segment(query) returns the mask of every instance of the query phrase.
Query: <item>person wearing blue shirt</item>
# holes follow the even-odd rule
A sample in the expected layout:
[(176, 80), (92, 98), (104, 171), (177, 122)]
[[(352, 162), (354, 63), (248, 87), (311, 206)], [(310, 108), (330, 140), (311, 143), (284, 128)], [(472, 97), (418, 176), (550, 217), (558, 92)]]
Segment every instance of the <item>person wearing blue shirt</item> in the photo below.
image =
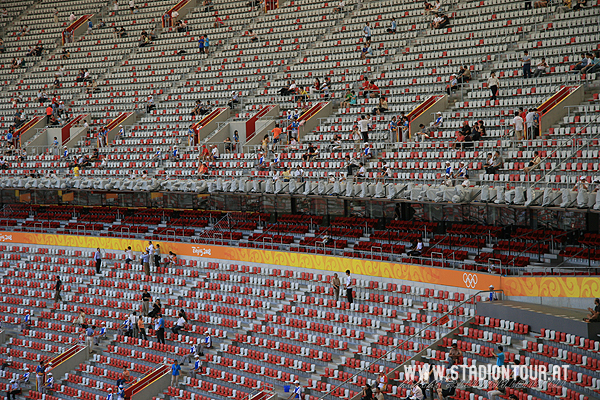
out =
[(452, 176), (453, 174), (453, 168), (450, 163), (451, 162), (447, 161), (446, 162), (445, 174), (448, 175)]
[(202, 343), (203, 347), (207, 348), (211, 348), (212, 346), (212, 339), (209, 332), (207, 332), (209, 331), (205, 332), (206, 336), (203, 341)]
[(160, 343), (165, 344), (164, 333), (165, 323), (163, 317), (162, 319), (162, 314), (158, 314), (157, 317), (158, 318), (155, 323), (155, 329), (158, 343)]
[(443, 117), (440, 111), (435, 115), (437, 115), (436, 119), (433, 125), (435, 127), (442, 127), (443, 123)]
[(194, 358), (197, 354), (197, 348), (195, 344), (192, 344), (190, 348), (189, 349), (189, 353), (183, 356), (182, 357), (182, 364), (183, 366), (186, 362), (190, 362), (192, 358)]
[(6, 395), (7, 400), (11, 400), (12, 396), (12, 399), (16, 399), (17, 394), (21, 394), (21, 389), (18, 382), (14, 379), (12, 379), (9, 385), (7, 390)]
[(90, 20), (92, 19), (88, 20), (88, 28), (87, 33), (90, 34), (92, 32), (93, 26), (92, 20)]
[(178, 386), (178, 383), (181, 367), (176, 359), (171, 367), (172, 371), (172, 373), (171, 386), (174, 387)]
[(204, 35), (201, 35), (198, 41), (199, 51), (200, 53), (204, 53)]
[(102, 326), (98, 335), (94, 337), (94, 343), (96, 346), (100, 344), (100, 340), (105, 339), (106, 337), (106, 327), (104, 326)]
[(39, 365), (36, 368), (36, 391), (41, 392), (44, 384), (45, 374), (45, 369), (44, 362), (40, 361)]
[(86, 330), (86, 346), (88, 346), (88, 353), (91, 354), (93, 350), (94, 337), (95, 331), (94, 333), (94, 329), (92, 326), (88, 326)]
[(106, 400), (113, 400), (113, 397), (112, 388), (109, 388), (108, 390), (108, 394)]
[(397, 24), (395, 20), (396, 19), (392, 17), (391, 21), (391, 25), (389, 29), (388, 27), (386, 32), (395, 34), (397, 30)]
[(398, 141), (398, 125), (396, 120), (396, 116), (393, 116), (388, 126), (388, 128), (390, 136), (390, 141)]
[(53, 390), (54, 386), (54, 379), (52, 375), (52, 373), (48, 373), (48, 378), (47, 376), (46, 382), (43, 388), (43, 393), (48, 394), (49, 392), (49, 391)]
[(363, 31), (365, 35), (365, 39), (366, 41), (370, 41), (371, 39), (371, 29), (369, 25), (369, 22), (366, 22), (366, 24), (364, 28), (363, 27)]
[(207, 34), (204, 39), (204, 50), (205, 54), (208, 54), (209, 52), (209, 39)]
[(125, 400), (125, 390), (123, 386), (124, 385), (119, 385), (119, 387), (117, 393), (117, 400)]
[(502, 367), (504, 364), (505, 358), (505, 354), (503, 351), (503, 346), (498, 346), (498, 353), (492, 352), (492, 356), (497, 357), (496, 364), (498, 367)]
[(24, 368), (24, 372), (21, 377), (20, 380), (23, 384), (28, 384), (29, 382), (30, 374), (29, 369), (30, 368), (26, 367)]
[(193, 368), (190, 372), (190, 377), (195, 380), (197, 372), (198, 373), (202, 373), (202, 362), (200, 359), (199, 355), (196, 355), (194, 356), (195, 360)]

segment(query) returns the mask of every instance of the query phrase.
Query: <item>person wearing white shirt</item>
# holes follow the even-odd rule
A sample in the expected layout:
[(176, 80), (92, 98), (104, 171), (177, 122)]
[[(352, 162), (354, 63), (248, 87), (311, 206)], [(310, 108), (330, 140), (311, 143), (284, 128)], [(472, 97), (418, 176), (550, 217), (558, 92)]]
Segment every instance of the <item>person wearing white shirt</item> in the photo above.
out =
[(363, 140), (363, 144), (369, 142), (369, 138), (368, 133), (370, 124), (370, 120), (369, 119), (368, 120), (366, 115), (361, 115), (361, 119), (358, 122), (358, 123)]
[(294, 171), (294, 175), (301, 183), (303, 180), (304, 171), (299, 167), (301, 166), (297, 166), (296, 170)]
[(211, 151), (211, 153), (213, 161), (216, 161), (219, 157), (219, 151), (216, 145), (214, 145)]
[(365, 177), (366, 171), (366, 170), (363, 163), (359, 163), (359, 170), (356, 174), (357, 177)]
[(288, 400), (292, 398), (292, 397), (295, 399), (302, 400), (303, 398), (303, 391), (304, 391), (303, 387), (300, 386), (300, 382), (297, 380), (296, 379), (294, 389), (290, 395), (287, 399)]
[(352, 304), (353, 302), (353, 289), (352, 280), (350, 272), (350, 270), (346, 270), (346, 277), (344, 286), (346, 291), (346, 296), (349, 303)]
[(148, 252), (149, 256), (149, 262), (153, 262), (154, 260), (154, 246), (152, 243), (152, 241), (149, 241), (149, 245), (147, 246), (146, 251)]
[(520, 116), (518, 112), (515, 112), (515, 116), (513, 120), (513, 124), (515, 132), (516, 138), (519, 141), (523, 139), (524, 123), (523, 119)]
[(535, 137), (533, 130), (534, 126), (534, 123), (535, 109), (531, 108), (526, 115), (525, 124), (526, 122), (527, 132), (527, 136), (530, 140), (531, 139)]
[(180, 316), (177, 321), (175, 325), (172, 329), (173, 334), (178, 335), (180, 330), (184, 328), (186, 321), (182, 316)]
[(76, 17), (74, 14), (75, 13), (71, 13), (69, 17), (69, 18), (70, 23), (73, 23), (75, 21)]
[(135, 311), (128, 317), (129, 321), (130, 329), (132, 333), (132, 338), (137, 338), (138, 336), (138, 328), (137, 323), (138, 319), (137, 314)]
[(134, 0), (130, 0), (129, 3), (130, 13), (133, 14), (135, 9), (135, 4)]
[(176, 21), (177, 21), (178, 15), (179, 17), (179, 13), (175, 10), (171, 13), (172, 26), (174, 26)]
[(499, 79), (496, 77), (494, 72), (493, 71), (488, 79), (488, 80), (487, 84), (491, 91), (492, 95), (491, 100), (496, 100), (497, 92), (498, 94), (499, 83)]
[(365, 35), (365, 39), (366, 41), (370, 41), (371, 39), (371, 29), (369, 25), (369, 22), (366, 22), (365, 26), (363, 29), (363, 31)]
[(189, 353), (183, 356), (182, 355), (182, 359), (181, 364), (183, 365), (187, 362), (191, 361), (193, 358), (197, 358), (198, 356), (197, 346), (196, 345), (192, 343), (192, 344), (189, 349)]
[(421, 388), (418, 386), (418, 382), (416, 381), (412, 383), (412, 388), (411, 388), (409, 396), (407, 396), (406, 400), (422, 400), (424, 399), (424, 395)]

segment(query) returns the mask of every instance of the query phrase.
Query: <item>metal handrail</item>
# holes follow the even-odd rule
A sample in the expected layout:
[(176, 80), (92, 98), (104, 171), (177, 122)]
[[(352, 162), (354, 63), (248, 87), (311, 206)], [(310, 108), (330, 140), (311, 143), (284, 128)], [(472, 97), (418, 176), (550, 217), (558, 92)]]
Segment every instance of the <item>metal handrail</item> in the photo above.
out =
[(374, 360), (369, 362), (368, 366), (360, 369), (345, 380), (318, 398), (318, 400), (324, 400), (329, 395), (338, 389), (358, 376), (373, 364), (387, 358), (389, 354), (400, 348), (411, 339), (419, 337), (428, 327), (439, 325), (439, 321), (446, 317), (449, 317), (456, 310), (464, 304), (469, 303), (482, 293), (488, 293), (492, 292), (497, 293), (504, 293), (504, 290), (498, 289), (488, 290), (479, 291), (472, 295), (467, 299), (450, 309), (436, 320), (426, 325), (418, 330), (415, 329), (415, 333), (401, 341), (400, 341), (398, 345), (387, 351), (382, 355)]
[[(527, 190), (531, 189), (548, 175), (556, 170), (564, 162), (572, 158), (576, 155), (578, 151), (582, 149), (586, 145), (581, 145), (572, 150), (571, 154), (561, 161), (556, 163), (556, 166), (549, 171), (545, 171), (543, 175), (540, 175), (540, 178), (531, 184), (527, 189)], [(579, 131), (573, 136), (575, 140), (580, 133), (585, 129), (594, 123), (598, 123), (600, 120), (600, 116), (596, 116), (594, 121), (590, 122), (582, 127), (580, 127)], [(560, 149), (563, 147), (569, 147), (563, 144), (552, 150), (550, 154), (556, 153)], [(586, 139), (591, 140), (600, 137), (600, 132), (595, 135)], [(551, 158), (551, 156), (547, 156), (541, 160), (540, 164), (545, 161)], [(546, 186), (549, 185), (547, 181)]]

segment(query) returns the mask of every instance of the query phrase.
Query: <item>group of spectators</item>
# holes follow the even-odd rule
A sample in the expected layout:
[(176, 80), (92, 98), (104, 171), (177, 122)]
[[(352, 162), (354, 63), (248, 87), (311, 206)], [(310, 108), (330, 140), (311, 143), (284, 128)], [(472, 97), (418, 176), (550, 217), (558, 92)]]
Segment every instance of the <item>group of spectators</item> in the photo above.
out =
[(330, 77), (325, 77), (322, 83), (319, 78), (315, 78), (313, 85), (308, 87), (297, 86), (295, 80), (288, 81), (286, 86), (285, 86), (279, 90), (279, 94), (283, 96), (293, 96), (291, 101), (298, 102), (305, 104), (309, 97), (309, 96), (322, 95), (326, 100), (331, 94), (330, 90), (331, 82)]

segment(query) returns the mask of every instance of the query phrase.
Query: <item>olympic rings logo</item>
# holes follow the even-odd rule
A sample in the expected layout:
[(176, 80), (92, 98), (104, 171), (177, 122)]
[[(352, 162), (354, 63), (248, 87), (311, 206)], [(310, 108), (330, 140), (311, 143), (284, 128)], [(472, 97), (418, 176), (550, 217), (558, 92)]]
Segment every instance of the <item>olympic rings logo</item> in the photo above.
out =
[(475, 274), (468, 273), (464, 273), (463, 276), (463, 281), (467, 288), (475, 288), (478, 282), (478, 276)]

